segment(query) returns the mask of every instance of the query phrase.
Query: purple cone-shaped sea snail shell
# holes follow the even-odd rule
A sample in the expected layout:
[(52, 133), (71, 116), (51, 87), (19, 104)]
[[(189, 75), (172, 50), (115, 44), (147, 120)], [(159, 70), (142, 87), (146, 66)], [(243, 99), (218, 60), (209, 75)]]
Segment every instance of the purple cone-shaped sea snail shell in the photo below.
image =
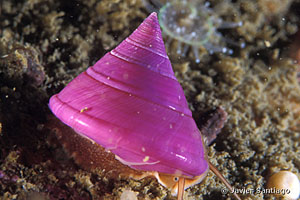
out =
[[(177, 180), (172, 179), (173, 185), (166, 181), (172, 177), (179, 177), (179, 180), (187, 180), (178, 193), (182, 193), (183, 189), (201, 181), (206, 175), (210, 167), (207, 158), (200, 131), (198, 129), (190, 111), (182, 89), (175, 77), (171, 64), (165, 50), (156, 13), (152, 13), (133, 33), (118, 46), (98, 61), (94, 66), (90, 67), (73, 80), (59, 93), (51, 97), (49, 106), (56, 117), (80, 134), (105, 150), (109, 156), (114, 158), (129, 171), (133, 178), (135, 170), (140, 178), (150, 175), (155, 176), (160, 183), (171, 189), (173, 194), (177, 193)], [(101, 150), (92, 148), (88, 149), (93, 153)], [(65, 133), (59, 133), (61, 137)]]

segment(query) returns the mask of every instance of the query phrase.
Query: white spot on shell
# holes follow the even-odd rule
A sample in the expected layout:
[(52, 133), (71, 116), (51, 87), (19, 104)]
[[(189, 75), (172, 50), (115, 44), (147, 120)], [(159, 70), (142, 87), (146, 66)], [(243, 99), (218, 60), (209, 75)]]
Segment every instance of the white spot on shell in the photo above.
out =
[(175, 156), (185, 161), (188, 159), (182, 155), (178, 154), (175, 154)]
[(140, 111), (137, 111), (137, 114), (140, 114)]
[(141, 149), (144, 153), (146, 150), (143, 146)]
[(129, 94), (130, 98), (132, 95), (130, 92)]
[(169, 126), (171, 130), (173, 128), (173, 124), (171, 124)]
[(81, 109), (80, 112), (81, 113), (82, 113), (88, 110), (88, 109), (89, 108), (85, 107)]
[(108, 65), (111, 63), (107, 62), (104, 64)]
[(181, 113), (181, 116), (184, 117), (185, 116), (184, 113)]
[(110, 80), (110, 77), (108, 75), (107, 80)]
[(147, 68), (151, 68), (151, 65), (147, 65)]
[(150, 44), (149, 46), (151, 49), (152, 45), (152, 44)]
[(167, 106), (173, 110), (176, 110), (176, 108), (172, 106), (168, 105), (170, 106)]
[(147, 162), (148, 161), (150, 157), (149, 156), (145, 156), (145, 159), (144, 157), (143, 162)]

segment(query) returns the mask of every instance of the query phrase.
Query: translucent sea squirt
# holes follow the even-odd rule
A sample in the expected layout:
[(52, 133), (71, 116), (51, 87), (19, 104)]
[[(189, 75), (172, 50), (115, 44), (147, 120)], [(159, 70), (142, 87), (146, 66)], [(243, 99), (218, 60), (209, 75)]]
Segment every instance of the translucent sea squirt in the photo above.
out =
[[(194, 54), (196, 63), (200, 63), (199, 48), (203, 47), (211, 54), (217, 52), (232, 54), (233, 50), (224, 46), (225, 42), (243, 48), (246, 44), (236, 42), (228, 38), (225, 38), (217, 29), (227, 29), (242, 26), (242, 22), (230, 22), (224, 21), (218, 16), (214, 10), (210, 8), (208, 2), (198, 1), (191, 1), (185, 0), (181, 1), (177, 0), (168, 2), (163, 5), (158, 0), (153, 0), (152, 3), (156, 6), (160, 7), (159, 12), (159, 22), (163, 31), (169, 38), (166, 45), (168, 45), (172, 41), (169, 39), (174, 39), (178, 41), (177, 49), (177, 53), (183, 56), (185, 56), (188, 50), (191, 48)], [(144, 3), (148, 10), (153, 10), (148, 1), (144, 0)]]

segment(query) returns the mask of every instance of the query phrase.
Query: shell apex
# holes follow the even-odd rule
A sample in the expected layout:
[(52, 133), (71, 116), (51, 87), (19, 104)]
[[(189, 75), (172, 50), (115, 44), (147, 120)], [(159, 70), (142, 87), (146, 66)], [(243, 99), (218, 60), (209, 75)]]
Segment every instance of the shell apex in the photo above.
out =
[(158, 20), (157, 15), (154, 11), (149, 17), (145, 19), (143, 23), (127, 38), (118, 46), (110, 52), (111, 54), (121, 58), (125, 60), (129, 60), (130, 62), (134, 62), (151, 70), (158, 73), (176, 80), (170, 61), (167, 55), (162, 37), (160, 26)]

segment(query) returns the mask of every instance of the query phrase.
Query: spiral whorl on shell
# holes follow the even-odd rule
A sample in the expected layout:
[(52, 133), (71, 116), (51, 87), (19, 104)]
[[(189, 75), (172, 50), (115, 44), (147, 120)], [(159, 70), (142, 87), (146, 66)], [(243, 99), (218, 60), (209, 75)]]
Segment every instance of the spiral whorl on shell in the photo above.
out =
[(80, 134), (99, 144), (106, 149), (114, 153), (117, 159), (124, 164), (138, 170), (151, 171), (181, 176), (195, 177), (201, 175), (209, 169), (205, 156), (201, 135), (193, 119), (181, 87), (174, 75), (171, 64), (165, 50), (156, 13), (152, 13), (135, 31), (118, 46), (98, 61), (94, 66), (90, 67), (72, 81), (59, 93), (51, 97), (49, 105), (53, 113), (62, 121)]

